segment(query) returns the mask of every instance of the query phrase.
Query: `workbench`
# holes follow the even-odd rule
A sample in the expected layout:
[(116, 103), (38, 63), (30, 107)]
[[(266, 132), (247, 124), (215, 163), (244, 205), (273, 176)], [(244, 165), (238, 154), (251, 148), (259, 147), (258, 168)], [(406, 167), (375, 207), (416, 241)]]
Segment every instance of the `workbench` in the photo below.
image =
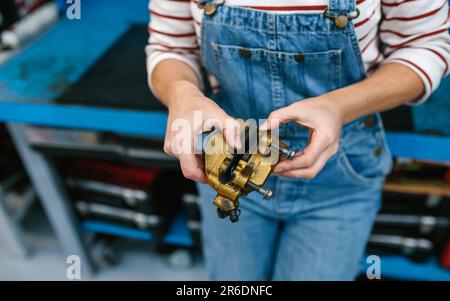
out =
[[(147, 0), (126, 1), (114, 0), (97, 0), (95, 1), (82, 1), (81, 20), (69, 20), (63, 16), (59, 22), (0, 68), (0, 120), (7, 123), (20, 154), (54, 230), (64, 249), (66, 256), (75, 254), (80, 256), (84, 275), (91, 275), (94, 269), (82, 235), (80, 226), (61, 183), (51, 163), (41, 154), (30, 147), (24, 133), (23, 124), (104, 131), (163, 139), (166, 127), (166, 112), (161, 112), (66, 105), (55, 102), (59, 95), (70, 85), (76, 82), (89, 67), (128, 29), (131, 24), (148, 22)], [(444, 162), (450, 162), (450, 137), (424, 135), (417, 133), (398, 133), (388, 133), (388, 142), (394, 156)], [(437, 95), (450, 95), (450, 81), (446, 80)]]

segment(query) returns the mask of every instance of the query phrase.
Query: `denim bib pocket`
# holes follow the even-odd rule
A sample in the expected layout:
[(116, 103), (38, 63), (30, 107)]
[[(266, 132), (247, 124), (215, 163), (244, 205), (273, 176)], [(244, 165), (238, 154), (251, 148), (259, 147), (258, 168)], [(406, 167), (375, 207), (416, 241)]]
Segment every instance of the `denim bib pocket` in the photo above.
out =
[[(235, 46), (212, 43), (211, 46), (212, 53), (209, 54), (205, 61), (208, 72), (214, 76), (220, 85), (220, 90), (217, 98), (220, 106), (226, 109), (228, 113), (237, 118), (247, 119), (251, 118), (256, 119), (266, 118), (272, 109), (271, 103), (261, 99), (261, 95), (270, 96), (270, 80), (256, 80), (262, 75), (267, 75), (268, 69), (263, 49), (247, 48)], [(233, 99), (233, 102), (224, 102), (228, 99)]]
[[(274, 51), (263, 48), (256, 48), (222, 44), (211, 42), (209, 50), (213, 53), (208, 53), (204, 62), (206, 69), (219, 81), (223, 99), (235, 99), (231, 109), (240, 118), (266, 118), (272, 111), (307, 97), (317, 96), (336, 89), (342, 85), (342, 53), (341, 49), (304, 53), (296, 52)], [(283, 91), (277, 91), (278, 87), (284, 87)], [(274, 65), (280, 67), (274, 69)], [(223, 103), (225, 107), (229, 104)]]
[(343, 86), (343, 79), (342, 72), (343, 74), (342, 61), (342, 50), (337, 49), (335, 50), (330, 50), (321, 52), (307, 53), (302, 54), (304, 57), (304, 70), (302, 73), (304, 82), (304, 86), (306, 90), (307, 98), (320, 96)]

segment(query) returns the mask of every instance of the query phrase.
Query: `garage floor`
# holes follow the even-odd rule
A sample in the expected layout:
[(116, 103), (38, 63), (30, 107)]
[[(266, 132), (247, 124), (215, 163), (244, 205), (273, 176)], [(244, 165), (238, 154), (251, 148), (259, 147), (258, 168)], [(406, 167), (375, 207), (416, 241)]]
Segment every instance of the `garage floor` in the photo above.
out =
[[(66, 280), (66, 270), (68, 265), (59, 245), (41, 209), (35, 208), (25, 222), (26, 238), (33, 252), (29, 258), (22, 258), (10, 253), (0, 240), (0, 280)], [(152, 250), (148, 244), (132, 242), (124, 242), (120, 247), (124, 249), (120, 262), (115, 266), (103, 267), (93, 278), (81, 280), (207, 280), (207, 276), (201, 259), (196, 258), (192, 267), (176, 268), (169, 263), (169, 256), (158, 254)]]

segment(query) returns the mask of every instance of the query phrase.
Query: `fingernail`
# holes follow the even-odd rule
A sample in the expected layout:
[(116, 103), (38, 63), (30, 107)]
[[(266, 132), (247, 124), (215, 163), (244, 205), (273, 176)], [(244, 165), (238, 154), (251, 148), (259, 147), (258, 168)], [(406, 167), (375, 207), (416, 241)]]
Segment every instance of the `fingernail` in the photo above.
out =
[(241, 144), (240, 139), (236, 139), (235, 141), (235, 145), (236, 149), (241, 149)]

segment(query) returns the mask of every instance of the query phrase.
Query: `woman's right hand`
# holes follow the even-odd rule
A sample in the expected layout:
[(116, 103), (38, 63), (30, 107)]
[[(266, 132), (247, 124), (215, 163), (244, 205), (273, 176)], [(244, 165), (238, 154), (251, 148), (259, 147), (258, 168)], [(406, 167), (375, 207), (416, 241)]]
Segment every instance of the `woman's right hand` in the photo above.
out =
[(172, 83), (171, 87), (172, 91), (168, 105), (169, 114), (164, 145), (164, 152), (179, 159), (181, 168), (184, 176), (189, 179), (205, 183), (206, 179), (202, 160), (200, 154), (196, 154), (195, 149), (198, 137), (204, 132), (213, 128), (219, 128), (223, 130), (227, 143), (234, 148), (239, 148), (240, 125), (238, 121), (228, 115), (212, 100), (204, 96), (197, 86), (189, 82), (183, 81)]

